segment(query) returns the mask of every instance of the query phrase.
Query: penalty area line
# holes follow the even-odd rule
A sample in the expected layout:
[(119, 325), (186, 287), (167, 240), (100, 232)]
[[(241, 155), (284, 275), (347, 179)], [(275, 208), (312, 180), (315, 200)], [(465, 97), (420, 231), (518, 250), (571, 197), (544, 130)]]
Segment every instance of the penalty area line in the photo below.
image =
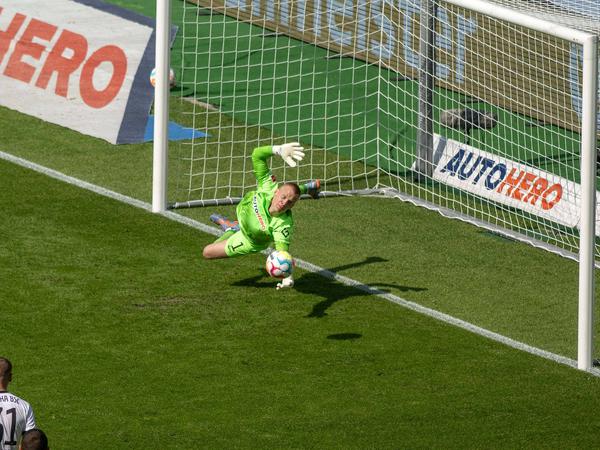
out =
[[(324, 277), (355, 288), (368, 294), (377, 296), (405, 308), (440, 321), (463, 329), (513, 348), (577, 369), (577, 361), (567, 357), (549, 352), (529, 345), (475, 325), (449, 315), (404, 299), (395, 295), (367, 285), (358, 281), (333, 272), (304, 260), (296, 259), (296, 265), (304, 270), (318, 274)], [(148, 203), (79, 179), (19, 157), (0, 151), (0, 158), (7, 161), (69, 184), (147, 211), (152, 213), (152, 205)], [(213, 227), (170, 211), (156, 214), (203, 232), (217, 236), (223, 233)], [(600, 369), (592, 368), (586, 372), (600, 378)]]

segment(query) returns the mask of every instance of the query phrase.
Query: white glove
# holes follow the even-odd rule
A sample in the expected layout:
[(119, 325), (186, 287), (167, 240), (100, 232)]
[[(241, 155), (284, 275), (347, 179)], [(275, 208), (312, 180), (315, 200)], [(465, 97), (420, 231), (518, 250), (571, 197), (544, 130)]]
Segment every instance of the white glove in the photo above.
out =
[(276, 289), (290, 288), (294, 286), (294, 283), (293, 276), (289, 276), (287, 277), (282, 279), (281, 282), (277, 283)]
[(296, 161), (302, 160), (305, 155), (303, 151), (304, 149), (297, 141), (292, 143), (288, 143), (281, 145), (277, 145), (273, 146), (273, 153), (279, 155), (289, 166), (294, 167), (297, 165)]

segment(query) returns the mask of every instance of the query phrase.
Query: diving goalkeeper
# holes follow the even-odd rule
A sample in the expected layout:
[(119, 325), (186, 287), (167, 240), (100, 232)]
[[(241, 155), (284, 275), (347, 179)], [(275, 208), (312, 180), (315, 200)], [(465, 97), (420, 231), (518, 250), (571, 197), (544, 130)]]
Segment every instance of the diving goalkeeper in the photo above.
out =
[[(289, 143), (281, 145), (258, 147), (252, 153), (253, 170), (257, 180), (257, 190), (248, 192), (237, 206), (236, 211), (238, 221), (231, 221), (225, 217), (217, 214), (210, 215), (211, 220), (220, 226), (226, 232), (214, 242), (206, 246), (203, 251), (204, 258), (210, 259), (239, 256), (264, 250), (273, 242), (276, 250), (288, 250), (293, 232), (294, 224), (291, 209), (303, 193), (316, 198), (320, 187), (319, 179), (300, 185), (293, 183), (285, 183), (278, 185), (267, 164), (268, 159), (275, 154), (280, 156), (289, 166), (294, 167), (304, 156), (303, 147), (298, 143)], [(293, 277), (289, 276), (276, 285), (278, 289), (292, 287), (294, 283)]]

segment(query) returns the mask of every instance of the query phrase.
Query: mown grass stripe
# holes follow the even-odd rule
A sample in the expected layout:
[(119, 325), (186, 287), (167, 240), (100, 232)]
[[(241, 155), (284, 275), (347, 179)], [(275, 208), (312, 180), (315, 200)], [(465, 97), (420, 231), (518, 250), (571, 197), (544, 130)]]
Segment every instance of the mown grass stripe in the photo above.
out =
[[(347, 286), (351, 286), (368, 294), (377, 296), (403, 307), (445, 323), (455, 326), (505, 345), (573, 368), (577, 368), (577, 361), (561, 355), (555, 354), (510, 338), (441, 312), (431, 309), (389, 293), (364, 284), (356, 280), (338, 274), (301, 259), (296, 259), (297, 266), (302, 269), (336, 281)], [(141, 209), (151, 212), (153, 208), (150, 204), (74, 177), (16, 156), (0, 151), (0, 158), (15, 164), (64, 182)], [(173, 212), (167, 211), (159, 214), (169, 219), (186, 225), (206, 233), (219, 236), (222, 232), (213, 227)], [(592, 368), (588, 372), (596, 377), (600, 377), (600, 369)]]

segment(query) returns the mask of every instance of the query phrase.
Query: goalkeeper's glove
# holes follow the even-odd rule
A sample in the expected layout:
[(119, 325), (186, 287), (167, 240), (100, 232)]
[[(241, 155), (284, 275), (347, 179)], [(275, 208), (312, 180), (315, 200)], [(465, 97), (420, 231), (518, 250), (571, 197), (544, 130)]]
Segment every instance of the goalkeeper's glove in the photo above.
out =
[(288, 143), (281, 145), (277, 145), (273, 146), (273, 153), (279, 155), (289, 166), (294, 167), (297, 165), (296, 161), (302, 160), (305, 155), (303, 151), (304, 149), (297, 141), (292, 143)]
[(282, 279), (281, 282), (277, 283), (276, 289), (279, 290), (279, 289), (290, 288), (294, 286), (294, 282), (293, 277), (291, 275), (287, 277)]

